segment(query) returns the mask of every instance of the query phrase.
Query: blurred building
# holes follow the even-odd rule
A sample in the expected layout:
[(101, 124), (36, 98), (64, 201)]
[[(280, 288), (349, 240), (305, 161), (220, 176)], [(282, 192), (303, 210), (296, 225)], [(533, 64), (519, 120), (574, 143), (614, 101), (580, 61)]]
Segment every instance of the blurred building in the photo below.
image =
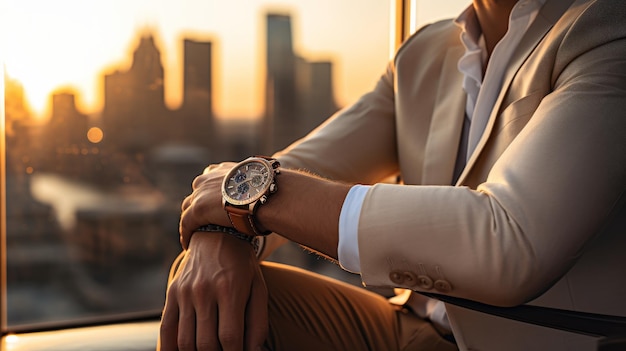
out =
[(59, 172), (71, 178), (87, 181), (103, 178), (103, 168), (100, 162), (100, 148), (88, 140), (88, 132), (91, 124), (87, 115), (79, 111), (76, 104), (76, 95), (71, 92), (57, 92), (52, 95), (52, 106), (50, 119), (43, 129), (45, 146), (43, 153), (46, 155), (42, 170), (50, 172)]
[[(59, 223), (56, 219), (54, 209), (50, 205), (37, 201), (31, 194), (31, 175), (39, 169), (41, 157), (37, 153), (43, 149), (40, 125), (35, 121), (28, 107), (23, 88), (19, 82), (8, 77), (5, 72), (4, 76), (5, 86), (4, 97), (6, 150), (5, 157), (0, 158), (6, 162), (5, 175), (6, 187), (2, 190), (6, 199), (5, 217), (7, 230), (5, 239), (6, 243), (7, 285), (12, 286), (21, 286), (43, 281), (47, 282), (52, 277), (60, 277), (68, 263), (64, 254)], [(9, 319), (14, 320), (20, 317), (19, 313), (30, 307), (11, 300), (12, 304), (9, 313)]]
[(293, 47), (291, 16), (283, 14), (268, 14), (266, 18), (267, 22), (266, 70), (265, 111), (263, 130), (263, 146), (265, 154), (270, 154), (283, 148), (306, 134), (337, 110), (332, 85), (332, 63), (328, 61), (312, 62), (295, 54)]
[(164, 72), (160, 54), (152, 34), (141, 36), (137, 47), (134, 52), (131, 67), (127, 70), (118, 70), (104, 76), (104, 108), (102, 115), (104, 134), (104, 141), (109, 148), (129, 152), (143, 152), (152, 145), (156, 143), (169, 132), (168, 120), (164, 100)]
[(177, 123), (183, 124), (176, 130), (183, 130), (184, 134), (180, 136), (181, 140), (191, 142), (199, 146), (204, 146), (210, 148), (216, 147), (215, 138), (211, 138), (211, 135), (214, 131), (214, 116), (212, 108), (212, 47), (211, 42), (205, 42), (185, 39), (183, 43), (184, 47), (183, 84), (183, 104), (178, 112)]

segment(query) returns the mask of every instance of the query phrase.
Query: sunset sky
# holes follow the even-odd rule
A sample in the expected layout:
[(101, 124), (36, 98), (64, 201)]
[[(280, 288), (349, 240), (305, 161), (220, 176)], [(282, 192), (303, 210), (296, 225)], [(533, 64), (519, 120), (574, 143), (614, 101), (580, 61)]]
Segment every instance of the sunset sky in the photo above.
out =
[[(262, 82), (264, 77), (265, 33), (265, 13), (274, 12), (291, 14), (296, 53), (308, 59), (334, 60), (335, 93), (340, 105), (348, 104), (370, 88), (382, 72), (389, 57), (389, 32), (390, 4), (388, 0), (259, 0), (102, 0), (1, 0), (0, 5), (0, 35), (2, 46), (0, 52), (7, 74), (23, 84), (29, 102), (36, 114), (45, 115), (50, 92), (60, 89), (76, 90), (80, 107), (87, 114), (101, 110), (100, 93), (103, 73), (128, 67), (128, 55), (137, 45), (138, 33), (150, 31), (155, 35), (165, 69), (166, 101), (172, 109), (180, 104), (182, 45), (182, 37), (214, 41), (214, 96), (217, 115), (223, 117), (256, 117), (263, 109)], [(418, 1), (418, 24), (444, 17), (456, 16), (470, 1), (465, 0)]]

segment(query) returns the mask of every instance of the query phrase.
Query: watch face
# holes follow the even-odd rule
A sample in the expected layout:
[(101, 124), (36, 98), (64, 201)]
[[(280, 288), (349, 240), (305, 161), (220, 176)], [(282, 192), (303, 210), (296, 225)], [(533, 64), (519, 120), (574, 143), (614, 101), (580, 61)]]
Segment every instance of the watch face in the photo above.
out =
[(271, 166), (266, 160), (256, 159), (251, 159), (241, 163), (227, 174), (224, 180), (222, 189), (223, 195), (226, 201), (234, 205), (243, 205), (251, 203), (257, 200), (263, 196), (269, 188), (273, 180), (274, 173)]

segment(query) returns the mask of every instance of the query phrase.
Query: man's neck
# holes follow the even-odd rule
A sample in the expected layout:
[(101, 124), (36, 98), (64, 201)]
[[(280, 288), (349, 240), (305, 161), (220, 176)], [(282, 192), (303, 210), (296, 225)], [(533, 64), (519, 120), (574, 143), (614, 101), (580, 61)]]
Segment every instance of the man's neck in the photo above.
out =
[(495, 46), (506, 33), (508, 29), (508, 20), (512, 9), (517, 2), (517, 0), (473, 0), (473, 5), (476, 12), (478, 21), (485, 39), (486, 47), (488, 53), (490, 56)]

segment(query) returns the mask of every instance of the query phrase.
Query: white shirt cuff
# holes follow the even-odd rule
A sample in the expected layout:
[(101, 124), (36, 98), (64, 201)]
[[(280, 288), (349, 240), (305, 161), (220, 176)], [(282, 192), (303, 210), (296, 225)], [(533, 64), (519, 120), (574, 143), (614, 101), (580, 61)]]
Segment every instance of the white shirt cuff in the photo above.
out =
[(353, 273), (360, 273), (360, 260), (358, 246), (358, 226), (361, 210), (365, 197), (370, 186), (358, 185), (354, 185), (349, 191), (344, 200), (341, 211), (339, 221), (338, 256), (339, 263), (342, 268)]

